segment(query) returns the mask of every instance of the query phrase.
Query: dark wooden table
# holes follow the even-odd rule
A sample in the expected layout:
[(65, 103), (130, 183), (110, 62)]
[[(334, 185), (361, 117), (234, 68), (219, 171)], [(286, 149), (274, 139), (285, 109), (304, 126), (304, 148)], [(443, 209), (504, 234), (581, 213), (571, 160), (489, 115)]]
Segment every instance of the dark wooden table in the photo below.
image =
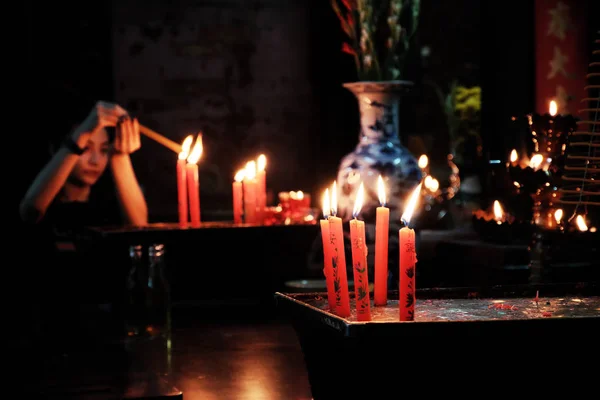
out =
[(266, 322), (255, 324), (211, 324), (198, 327), (192, 330), (175, 332), (176, 340), (173, 351), (173, 362), (176, 367), (173, 373), (175, 383), (184, 394), (184, 399), (311, 399), (311, 394), (302, 353), (294, 331), (289, 325), (279, 322)]
[[(316, 277), (323, 277), (321, 269), (309, 270), (309, 256), (315, 243), (321, 243), (319, 225), (280, 225), (266, 226), (236, 225), (224, 222), (206, 222), (199, 228), (180, 228), (177, 223), (155, 223), (143, 228), (127, 227), (112, 227), (90, 228), (88, 232), (90, 243), (94, 243), (98, 255), (108, 258), (107, 264), (119, 273), (127, 269), (129, 245), (141, 244), (145, 253), (148, 245), (160, 243), (165, 245), (165, 258), (172, 290), (173, 302), (190, 303), (219, 301), (240, 302), (251, 302), (271, 307), (274, 292), (285, 290), (286, 281)], [(126, 279), (115, 275), (115, 281)], [(124, 267), (116, 267), (118, 260)]]
[(312, 399), (302, 352), (293, 328), (283, 318), (246, 315), (225, 315), (221, 318), (215, 318), (215, 313), (203, 321), (202, 313), (186, 311), (175, 312), (170, 359), (171, 374), (162, 381), (160, 387), (153, 389), (139, 373), (131, 374), (131, 355), (125, 353), (120, 346), (91, 346), (59, 352), (54, 349), (30, 349), (28, 362), (23, 363), (29, 366), (41, 365), (38, 385), (27, 384), (25, 397), (52, 399), (100, 399), (159, 398), (158, 393), (176, 395), (179, 390), (185, 400), (194, 399)]

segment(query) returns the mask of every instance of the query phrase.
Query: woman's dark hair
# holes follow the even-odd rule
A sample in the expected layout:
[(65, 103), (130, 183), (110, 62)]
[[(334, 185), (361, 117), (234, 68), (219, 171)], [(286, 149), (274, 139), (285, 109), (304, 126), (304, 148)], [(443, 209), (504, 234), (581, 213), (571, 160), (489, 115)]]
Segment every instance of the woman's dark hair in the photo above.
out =
[[(62, 123), (57, 123), (57, 128), (51, 131), (48, 140), (48, 147), (50, 154), (52, 154), (59, 149), (66, 137), (72, 134), (75, 129), (84, 121), (87, 116), (85, 113), (80, 119), (75, 119), (71, 118)], [(109, 141), (112, 145), (116, 135), (116, 129), (113, 127), (106, 127), (105, 129), (107, 132)]]

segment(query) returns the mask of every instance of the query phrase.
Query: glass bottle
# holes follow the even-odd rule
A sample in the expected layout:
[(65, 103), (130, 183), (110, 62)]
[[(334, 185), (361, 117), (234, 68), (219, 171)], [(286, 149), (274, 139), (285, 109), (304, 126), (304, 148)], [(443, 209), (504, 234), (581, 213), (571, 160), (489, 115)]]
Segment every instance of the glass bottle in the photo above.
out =
[(171, 307), (170, 286), (167, 277), (165, 260), (164, 259), (164, 244), (154, 244), (149, 246), (148, 253), (149, 258), (147, 280), (145, 287), (146, 293), (146, 333), (150, 336), (166, 336), (170, 332), (171, 322)]
[(132, 337), (138, 335), (145, 330), (143, 321), (144, 309), (144, 299), (145, 295), (143, 287), (140, 283), (143, 281), (144, 269), (143, 249), (141, 245), (133, 245), (129, 247), (130, 265), (130, 269), (127, 277), (127, 281), (126, 285), (127, 289), (125, 312), (125, 327), (127, 336)]
[(142, 247), (138, 245), (130, 247), (131, 266), (127, 281), (127, 307), (126, 316), (127, 338), (127, 348), (131, 355), (131, 362), (130, 367), (133, 373), (146, 375), (166, 375), (170, 374), (171, 356), (171, 306), (170, 287), (166, 269), (164, 244), (153, 244), (148, 247), (147, 259), (143, 254)]

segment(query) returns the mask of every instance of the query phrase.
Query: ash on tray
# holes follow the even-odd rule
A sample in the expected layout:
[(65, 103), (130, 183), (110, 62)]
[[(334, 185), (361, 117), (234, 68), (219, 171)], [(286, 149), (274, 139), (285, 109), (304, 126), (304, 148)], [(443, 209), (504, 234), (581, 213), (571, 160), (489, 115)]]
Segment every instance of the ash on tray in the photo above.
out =
[[(562, 297), (533, 298), (481, 299), (461, 299), (417, 300), (415, 307), (415, 322), (473, 321), (492, 320), (514, 320), (552, 318), (600, 317), (600, 296), (588, 297), (572, 297), (566, 296)], [(383, 307), (376, 307), (371, 303), (372, 322), (399, 322), (399, 311), (398, 300), (388, 300), (388, 305)], [(320, 298), (305, 302), (324, 311), (328, 311), (327, 299)], [(345, 319), (349, 322), (357, 322), (355, 311), (355, 301), (350, 299), (352, 315)]]

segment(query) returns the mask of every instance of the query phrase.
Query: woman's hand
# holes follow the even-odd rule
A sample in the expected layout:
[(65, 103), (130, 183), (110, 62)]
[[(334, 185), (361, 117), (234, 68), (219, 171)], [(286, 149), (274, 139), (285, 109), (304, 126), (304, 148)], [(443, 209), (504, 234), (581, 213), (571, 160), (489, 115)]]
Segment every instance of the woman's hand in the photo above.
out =
[(98, 101), (92, 109), (86, 118), (73, 133), (72, 138), (79, 146), (81, 148), (85, 148), (92, 133), (100, 129), (107, 127), (116, 127), (120, 119), (128, 116), (128, 114), (123, 108), (116, 104), (102, 101)]
[(116, 135), (113, 148), (116, 154), (130, 154), (141, 148), (141, 141), (140, 137), (139, 124), (137, 118), (131, 119), (128, 115), (116, 124)]
[(148, 215), (147, 206), (144, 195), (138, 182), (132, 165), (132, 161), (129, 155), (141, 147), (140, 133), (138, 121), (127, 116), (121, 119), (116, 126), (116, 135), (113, 146), (114, 153), (110, 160), (110, 164), (119, 200), (123, 213), (128, 224), (138, 226), (143, 226), (147, 224), (148, 220)]

